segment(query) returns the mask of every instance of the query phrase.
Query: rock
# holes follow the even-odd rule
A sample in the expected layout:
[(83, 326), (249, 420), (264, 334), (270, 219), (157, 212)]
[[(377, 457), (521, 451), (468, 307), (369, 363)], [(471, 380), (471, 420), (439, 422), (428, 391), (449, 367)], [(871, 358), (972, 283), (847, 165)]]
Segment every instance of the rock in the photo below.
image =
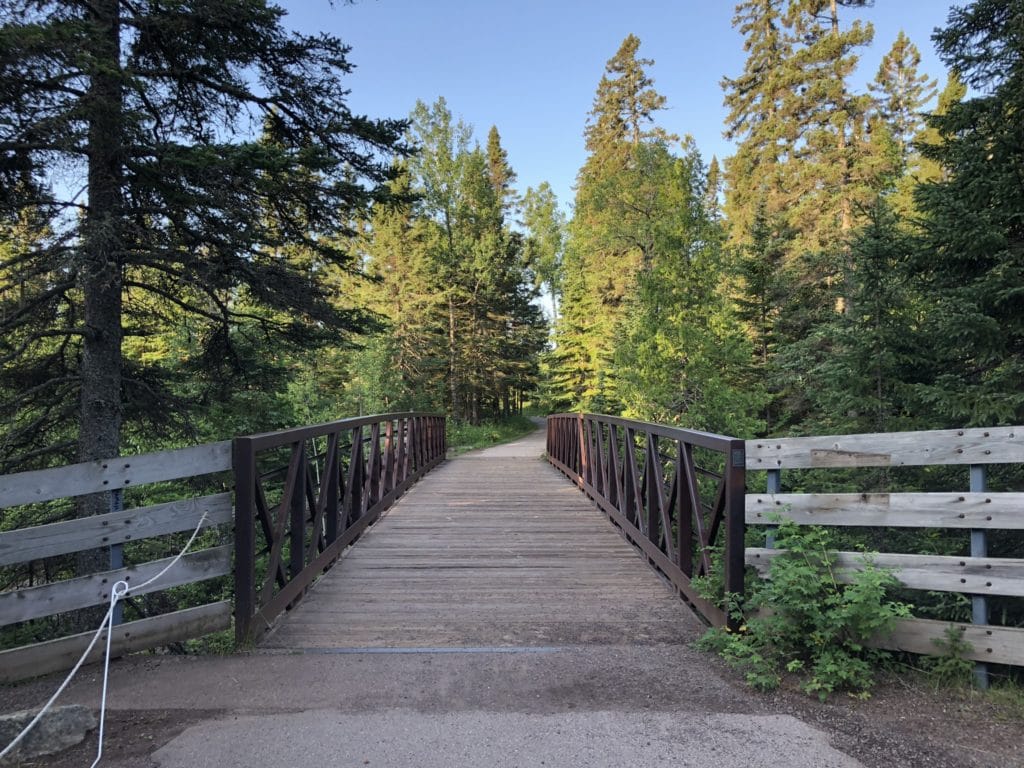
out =
[[(83, 705), (66, 705), (52, 708), (22, 740), (16, 748), (0, 762), (4, 766), (10, 766), (38, 756), (54, 754), (83, 741), (89, 731), (97, 727), (97, 722), (91, 710)], [(0, 750), (4, 749), (36, 715), (39, 710), (28, 710), (0, 715)]]

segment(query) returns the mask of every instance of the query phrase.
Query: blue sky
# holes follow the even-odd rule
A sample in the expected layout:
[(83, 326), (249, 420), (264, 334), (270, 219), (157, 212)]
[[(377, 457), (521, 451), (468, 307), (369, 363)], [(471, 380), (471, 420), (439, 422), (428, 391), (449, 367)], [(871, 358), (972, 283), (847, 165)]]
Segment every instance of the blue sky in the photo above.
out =
[[(641, 56), (656, 60), (651, 70), (657, 90), (667, 97), (668, 110), (660, 115), (660, 125), (679, 135), (692, 134), (706, 160), (732, 153), (723, 137), (722, 77), (739, 75), (745, 62), (741, 36), (732, 28), (733, 0), (546, 0), (358, 0), (355, 4), (326, 0), (276, 0), (290, 12), (285, 24), (305, 32), (329, 31), (351, 45), (356, 70), (347, 80), (352, 110), (375, 117), (406, 117), (418, 98), (429, 103), (444, 95), (451, 110), (473, 126), (482, 144), (491, 125), (497, 125), (522, 190), (548, 180), (565, 208), (572, 202), (574, 178), (585, 157), (582, 132), (603, 67), (629, 32), (641, 39)], [(877, 0), (876, 6), (859, 14), (875, 26), (875, 43), (863, 53), (854, 85), (859, 88), (872, 78), (901, 27), (922, 52), (922, 70), (943, 83), (946, 74), (929, 39), (934, 28), (945, 24), (950, 4), (944, 0)]]

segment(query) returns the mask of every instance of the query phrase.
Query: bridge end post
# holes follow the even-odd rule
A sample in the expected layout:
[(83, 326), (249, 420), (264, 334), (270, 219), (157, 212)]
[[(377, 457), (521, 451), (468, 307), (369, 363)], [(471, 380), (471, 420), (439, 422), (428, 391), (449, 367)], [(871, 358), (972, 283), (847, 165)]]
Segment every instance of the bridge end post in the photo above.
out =
[(232, 457), (235, 488), (234, 529), (234, 587), (235, 639), (237, 645), (245, 645), (253, 639), (252, 626), (256, 603), (255, 582), (255, 497), (256, 477), (255, 452), (251, 437), (236, 437), (233, 442)]
[[(726, 458), (725, 477), (725, 523), (724, 586), (725, 593), (734, 599), (742, 600), (745, 593), (744, 583), (745, 577), (745, 475), (746, 460), (744, 440), (735, 439), (729, 441), (729, 450)], [(728, 615), (727, 607), (727, 625), (732, 629), (738, 629), (738, 620)]]

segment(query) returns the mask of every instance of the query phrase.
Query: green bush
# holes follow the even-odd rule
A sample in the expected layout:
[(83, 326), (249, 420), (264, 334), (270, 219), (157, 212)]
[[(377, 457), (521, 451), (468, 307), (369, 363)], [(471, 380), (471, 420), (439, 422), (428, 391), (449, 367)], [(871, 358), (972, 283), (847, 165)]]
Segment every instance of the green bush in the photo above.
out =
[(771, 561), (769, 578), (756, 584), (744, 607), (732, 606), (732, 617), (740, 622), (739, 632), (714, 628), (700, 641), (703, 648), (719, 653), (729, 665), (743, 672), (748, 684), (762, 691), (778, 687), (783, 670), (804, 674), (803, 689), (824, 699), (833, 691), (846, 690), (866, 697), (873, 684), (873, 671), (887, 653), (865, 646), (871, 636), (891, 630), (896, 619), (909, 615), (910, 606), (887, 599), (887, 591), (898, 584), (891, 572), (874, 566), (865, 554), (862, 569), (854, 574), (851, 584), (841, 585), (836, 578), (835, 561), (827, 530), (815, 526), (803, 527), (789, 521), (780, 521), (777, 533), (778, 546), (786, 550)]

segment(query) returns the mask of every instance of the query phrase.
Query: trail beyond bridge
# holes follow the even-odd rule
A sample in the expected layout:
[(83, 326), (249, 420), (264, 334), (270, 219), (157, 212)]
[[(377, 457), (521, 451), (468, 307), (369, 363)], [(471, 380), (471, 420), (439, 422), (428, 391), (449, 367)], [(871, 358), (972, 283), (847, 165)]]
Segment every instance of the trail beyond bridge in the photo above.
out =
[[(247, 652), (224, 656), (134, 656), (112, 667), (107, 754), (103, 766), (165, 768), (291, 766), (464, 766), (793, 766), (955, 765), (971, 763), (905, 728), (895, 730), (837, 706), (825, 713), (799, 696), (766, 697), (752, 694), (691, 645), (705, 627), (680, 596), (679, 584), (648, 566), (673, 546), (648, 503), (646, 521), (633, 517), (648, 546), (639, 555), (629, 528), (609, 523), (609, 517), (543, 458), (545, 438), (543, 429), (522, 440), (445, 461), (419, 479)], [(38, 705), (52, 689), (51, 678), (3, 690), (5, 707)], [(641, 463), (618, 475), (636, 480), (619, 487), (591, 467), (588, 477), (613, 497), (625, 489), (639, 498), (645, 470)], [(99, 673), (87, 670), (72, 686), (64, 700), (96, 706)], [(84, 765), (92, 740), (51, 765)]]

